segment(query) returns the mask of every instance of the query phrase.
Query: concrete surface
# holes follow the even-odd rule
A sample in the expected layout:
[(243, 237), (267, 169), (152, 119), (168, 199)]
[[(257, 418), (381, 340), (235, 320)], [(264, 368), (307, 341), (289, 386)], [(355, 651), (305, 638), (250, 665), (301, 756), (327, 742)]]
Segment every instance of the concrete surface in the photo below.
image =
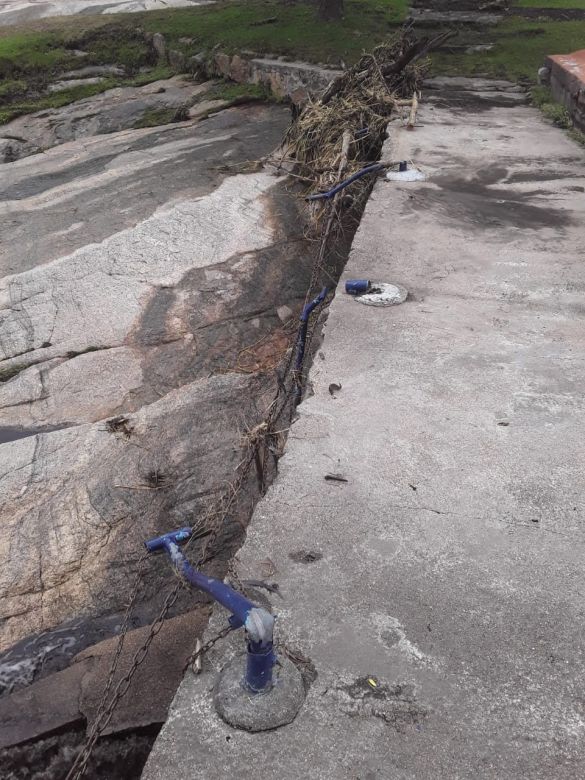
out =
[[(314, 393), (300, 408), (277, 479), (257, 509), (238, 561), (239, 576), (276, 579), (285, 600), (275, 599), (280, 645), (317, 673), (296, 721), (274, 732), (253, 735), (230, 729), (213, 713), (211, 697), (215, 674), (244, 642), (235, 634), (212, 650), (199, 677), (186, 676), (145, 769), (143, 780), (270, 780), (343, 780), (467, 778), (572, 780), (585, 776), (585, 722), (583, 628), (584, 361), (583, 356), (585, 267), (583, 257), (585, 207), (583, 152), (530, 107), (477, 107), (423, 107), (416, 132), (395, 131), (385, 151), (389, 160), (410, 158), (431, 177), (426, 183), (377, 183), (356, 238), (344, 277), (394, 281), (410, 289), (410, 299), (399, 307), (382, 309), (361, 306), (340, 290), (331, 307), (323, 344), (311, 372)], [(324, 481), (330, 472), (344, 474), (348, 483)], [(343, 387), (333, 395), (327, 390), (332, 382)]]
[(32, 20), (52, 16), (124, 13), (153, 10), (161, 10), (171, 7), (186, 8), (206, 4), (211, 0), (0, 0), (0, 26), (25, 23)]
[(476, 103), (478, 107), (491, 105), (503, 107), (528, 104), (528, 96), (524, 88), (513, 82), (497, 79), (439, 76), (427, 79), (423, 83), (425, 102), (431, 102), (438, 101), (442, 103), (446, 102), (453, 108), (459, 105), (466, 111), (471, 103)]

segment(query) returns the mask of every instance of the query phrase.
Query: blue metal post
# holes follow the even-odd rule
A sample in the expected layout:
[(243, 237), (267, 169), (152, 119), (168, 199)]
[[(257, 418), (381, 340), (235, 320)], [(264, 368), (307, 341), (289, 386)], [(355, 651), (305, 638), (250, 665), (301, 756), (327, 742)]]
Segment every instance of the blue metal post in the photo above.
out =
[(300, 373), (303, 366), (305, 351), (308, 326), (310, 315), (314, 309), (324, 301), (328, 291), (327, 287), (323, 287), (320, 293), (314, 299), (304, 306), (303, 310), (300, 317), (300, 326), (297, 339), (297, 352), (295, 366), (295, 371), (297, 375), (298, 384), (296, 394), (297, 400), (300, 398), (302, 390), (300, 384)]
[(245, 627), (248, 639), (247, 649), (248, 653), (246, 673), (244, 683), (246, 688), (253, 693), (259, 693), (269, 691), (273, 683), (272, 674), (276, 657), (273, 650), (273, 631), (274, 617), (266, 610), (257, 606), (247, 598), (220, 580), (206, 576), (194, 569), (180, 549), (179, 544), (185, 543), (192, 534), (192, 528), (185, 527), (145, 542), (146, 549), (150, 552), (166, 551), (177, 573), (195, 587), (207, 593), (226, 608), (231, 614), (229, 621), (233, 628)]

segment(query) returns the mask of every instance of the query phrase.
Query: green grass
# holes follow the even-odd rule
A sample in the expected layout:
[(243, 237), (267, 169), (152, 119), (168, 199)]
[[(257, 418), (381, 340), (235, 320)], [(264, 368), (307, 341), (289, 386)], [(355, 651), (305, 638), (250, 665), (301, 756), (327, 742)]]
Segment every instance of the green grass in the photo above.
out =
[[(156, 65), (153, 53), (136, 28), (163, 33), (170, 48), (178, 48), (191, 55), (217, 46), (225, 52), (252, 51), (260, 55), (269, 53), (307, 61), (349, 65), (357, 60), (364, 50), (369, 50), (395, 32), (406, 16), (408, 0), (345, 0), (345, 17), (338, 22), (322, 23), (317, 21), (315, 4), (299, 0), (291, 4), (278, 0), (220, 0), (215, 5), (109, 17), (73, 17), (41, 21), (25, 29), (3, 28), (0, 33), (0, 124), (29, 111), (60, 107), (78, 99), (96, 94), (113, 86), (142, 85), (154, 80), (169, 77), (173, 71), (166, 65)], [(509, 15), (497, 26), (483, 30), (462, 27), (453, 41), (453, 52), (443, 51), (433, 55), (433, 73), (445, 75), (477, 75), (533, 82), (546, 54), (570, 52), (585, 46), (585, 21), (531, 20)], [(45, 95), (45, 86), (65, 71), (88, 64), (117, 64), (125, 67), (129, 75), (126, 79), (107, 80), (97, 85), (82, 86), (51, 95)], [(518, 0), (519, 5), (529, 7), (585, 7), (585, 0)], [(495, 43), (490, 51), (465, 53), (465, 44)], [(247, 87), (246, 92), (224, 99), (233, 100), (254, 97)], [(75, 48), (83, 50), (88, 56), (79, 59), (74, 53)], [(155, 66), (151, 72), (143, 74), (139, 72), (144, 65)], [(275, 21), (268, 24), (257, 23), (274, 17)], [(418, 32), (423, 35), (422, 25), (417, 25)]]
[(0, 82), (0, 104), (23, 94), (27, 91), (28, 87), (27, 82), (23, 80), (7, 80)]
[(272, 99), (264, 85), (248, 84), (238, 84), (228, 81), (224, 81), (215, 85), (201, 96), (201, 99), (208, 100), (215, 100), (220, 99), (232, 102), (241, 102), (245, 100), (265, 100)]
[[(317, 22), (315, 5), (302, 1), (288, 5), (279, 0), (220, 0), (218, 4), (187, 9), (171, 9), (154, 13), (120, 15), (106, 22), (103, 17), (83, 17), (41, 21), (27, 29), (0, 29), (0, 125), (25, 113), (63, 106), (76, 100), (94, 95), (114, 86), (138, 86), (172, 75), (173, 71), (168, 65), (156, 65), (152, 49), (147, 45), (137, 27), (164, 33), (169, 48), (177, 48), (192, 54), (218, 45), (225, 51), (252, 50), (259, 54), (267, 52), (315, 62), (350, 63), (358, 59), (362, 52), (385, 39), (406, 16), (407, 0), (346, 0), (346, 17), (338, 22), (325, 24)], [(123, 66), (130, 75), (125, 79), (109, 79), (96, 85), (81, 86), (50, 95), (46, 95), (46, 86), (64, 72), (90, 64), (114, 64)], [(244, 93), (224, 98), (231, 101), (256, 97), (248, 90)], [(262, 26), (254, 23), (276, 16), (276, 22)], [(155, 66), (151, 72), (142, 75), (139, 71), (144, 65)], [(87, 56), (80, 58), (75, 55), (74, 50), (83, 50)], [(192, 38), (191, 44), (180, 43), (179, 38)], [(154, 121), (153, 116), (143, 121)]]
[(567, 131), (567, 135), (573, 140), (577, 143), (584, 147), (585, 147), (585, 133), (575, 128), (572, 128)]
[(0, 79), (7, 79), (33, 73), (50, 73), (75, 65), (76, 59), (72, 52), (60, 45), (59, 36), (52, 33), (36, 32), (29, 33), (18, 33), (11, 36), (0, 37)]
[(98, 94), (115, 85), (116, 81), (108, 79), (98, 84), (80, 85), (63, 91), (25, 100), (14, 101), (0, 108), (0, 126), (22, 115), (43, 110), (58, 108), (79, 100)]
[[(134, 28), (113, 23), (97, 29), (82, 30), (75, 35), (66, 23), (60, 31), (56, 29), (24, 32), (20, 31), (10, 35), (4, 30), (0, 38), (0, 79), (18, 79), (25, 78), (29, 81), (45, 82), (65, 70), (77, 68), (92, 64), (114, 64), (124, 66), (129, 73), (137, 72), (141, 66), (154, 63), (151, 50)], [(88, 55), (80, 59), (74, 54), (75, 49), (83, 50)]]
[(26, 99), (13, 100), (2, 106), (2, 97), (0, 91), (0, 126), (22, 115), (53, 108), (59, 108), (79, 100), (94, 96), (114, 87), (143, 86), (152, 82), (169, 78), (175, 73), (168, 65), (160, 65), (153, 68), (147, 73), (140, 73), (130, 78), (108, 78), (101, 82), (96, 84), (74, 86), (61, 92), (37, 96)]
[(495, 43), (494, 48), (486, 52), (463, 53), (458, 51), (452, 54), (444, 52), (434, 54), (432, 58), (434, 73), (444, 75), (483, 76), (535, 82), (538, 70), (542, 65), (547, 54), (571, 52), (585, 47), (585, 20), (573, 21), (533, 21), (523, 20), (517, 17), (508, 17), (487, 33), (487, 41)]
[(169, 65), (161, 63), (151, 68), (148, 72), (138, 73), (133, 77), (126, 79), (118, 80), (117, 84), (123, 86), (133, 86), (137, 87), (145, 85), (155, 81), (171, 78), (175, 72)]
[[(181, 49), (178, 40), (182, 37), (194, 38), (189, 51), (207, 50), (218, 44), (224, 51), (251, 50), (259, 54), (272, 53), (315, 62), (351, 63), (357, 60), (364, 49), (369, 49), (386, 38), (405, 18), (408, 4), (407, 0), (345, 0), (345, 17), (340, 22), (322, 23), (317, 22), (315, 5), (304, 2), (285, 4), (280, 0), (235, 0), (202, 7), (155, 12), (142, 16), (141, 23), (145, 29), (163, 33), (169, 42)], [(260, 26), (254, 23), (276, 16), (276, 22)]]
[(545, 86), (534, 86), (530, 91), (531, 102), (541, 110), (545, 117), (549, 119), (553, 124), (563, 129), (567, 130), (567, 135), (580, 145), (585, 146), (585, 134), (581, 131), (573, 127), (572, 119), (567, 109), (562, 105), (554, 101), (550, 88)]
[(183, 120), (187, 118), (187, 108), (158, 108), (147, 110), (137, 122), (132, 126), (135, 128), (141, 128), (154, 127), (171, 123)]
[[(135, 32), (137, 27), (154, 32), (161, 32), (172, 47), (192, 52), (209, 49), (218, 44), (226, 51), (249, 49), (259, 54), (273, 53), (316, 62), (354, 62), (362, 53), (387, 37), (406, 17), (408, 0), (345, 0), (345, 17), (338, 22), (318, 23), (315, 3), (298, 0), (293, 4), (286, 4), (281, 0), (222, 0), (214, 5), (136, 14), (121, 14), (106, 23), (99, 23), (89, 17), (55, 20), (31, 30), (12, 32), (0, 31), (0, 78), (17, 78), (21, 75), (44, 74), (49, 76), (65, 69), (86, 64), (115, 63), (135, 71), (148, 60), (149, 49)], [(88, 57), (78, 61), (72, 49), (81, 49), (89, 53)], [(192, 38), (194, 42), (187, 47), (179, 42), (179, 38)], [(262, 25), (256, 23), (276, 16), (276, 22)]]
[(530, 91), (530, 97), (533, 104), (540, 108), (543, 114), (557, 126), (566, 129), (572, 128), (572, 123), (570, 115), (567, 109), (562, 105), (553, 100), (551, 92), (549, 88), (544, 86), (535, 86)]

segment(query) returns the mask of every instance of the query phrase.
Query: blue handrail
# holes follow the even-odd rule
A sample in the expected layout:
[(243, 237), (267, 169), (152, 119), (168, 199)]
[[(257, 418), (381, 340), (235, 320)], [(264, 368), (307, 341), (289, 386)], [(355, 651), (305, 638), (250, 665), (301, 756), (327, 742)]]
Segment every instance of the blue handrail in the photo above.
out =
[(167, 553), (178, 575), (186, 580), (193, 586), (207, 593), (231, 613), (230, 624), (233, 628), (245, 627), (248, 638), (248, 655), (246, 673), (244, 682), (249, 691), (256, 693), (266, 691), (272, 687), (273, 669), (276, 659), (273, 649), (273, 635), (274, 617), (266, 610), (257, 606), (245, 596), (218, 579), (206, 576), (192, 567), (180, 548), (192, 535), (193, 529), (185, 527), (144, 542), (148, 552), (153, 553), (163, 551)]
[(352, 183), (357, 180), (368, 174), (378, 172), (384, 169), (384, 165), (380, 163), (376, 163), (366, 167), (357, 172), (347, 179), (341, 182), (328, 191), (323, 193), (317, 193), (306, 197), (305, 201), (312, 201), (331, 198)]

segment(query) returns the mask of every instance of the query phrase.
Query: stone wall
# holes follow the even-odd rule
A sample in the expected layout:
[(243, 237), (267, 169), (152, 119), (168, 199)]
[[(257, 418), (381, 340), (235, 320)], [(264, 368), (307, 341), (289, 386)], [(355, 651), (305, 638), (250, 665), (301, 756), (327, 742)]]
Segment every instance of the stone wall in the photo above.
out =
[(309, 98), (320, 94), (335, 77), (340, 75), (341, 71), (327, 69), (321, 66), (269, 58), (253, 58), (247, 59), (237, 54), (232, 56), (218, 52), (212, 58), (215, 73), (210, 75), (220, 75), (239, 83), (261, 84), (267, 87), (276, 98), (289, 100), (297, 105), (305, 103)]
[(340, 75), (341, 71), (302, 62), (293, 62), (277, 57), (258, 58), (252, 53), (230, 55), (220, 51), (202, 52), (193, 55), (174, 49), (169, 49), (161, 33), (151, 34), (147, 33), (146, 37), (159, 58), (165, 60), (177, 71), (197, 73), (204, 77), (209, 78), (220, 76), (241, 84), (263, 84), (277, 99), (288, 100), (299, 106), (309, 99), (321, 93), (334, 78)]
[(549, 81), (553, 98), (567, 108), (576, 127), (585, 132), (585, 49), (567, 55), (551, 55), (546, 58), (544, 70), (549, 71), (544, 75)]

